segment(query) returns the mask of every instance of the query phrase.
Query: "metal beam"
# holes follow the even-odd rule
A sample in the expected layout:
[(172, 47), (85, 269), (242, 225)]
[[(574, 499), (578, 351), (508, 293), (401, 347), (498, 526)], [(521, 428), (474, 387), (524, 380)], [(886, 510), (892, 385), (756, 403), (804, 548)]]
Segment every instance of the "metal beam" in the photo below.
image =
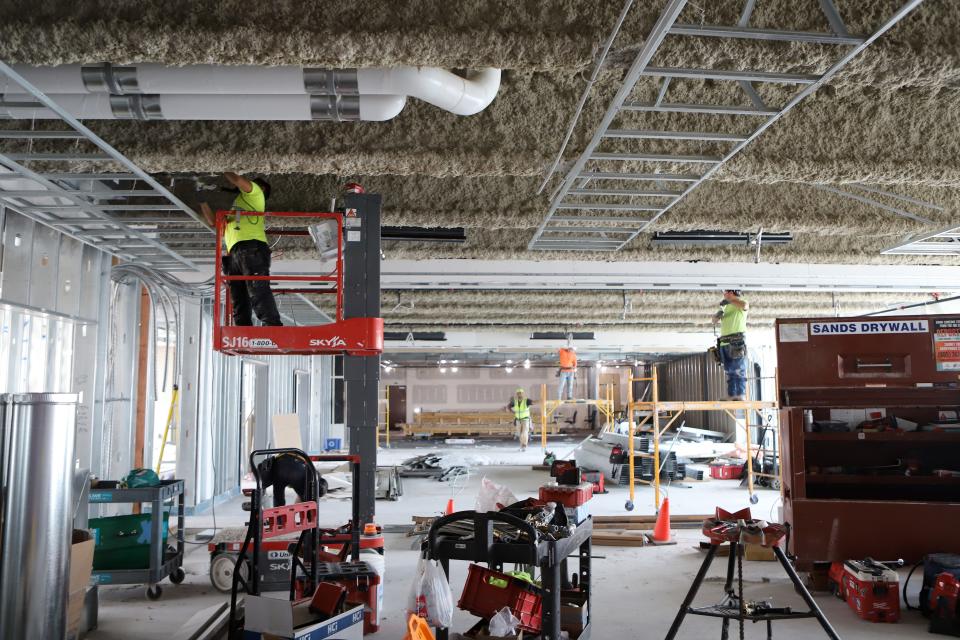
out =
[(844, 37), (848, 36), (848, 33), (844, 23), (832, 1), (833, 0), (820, 0), (821, 8), (827, 19), (833, 31), (839, 36)]
[[(95, 209), (98, 211), (116, 211), (120, 212), (127, 211), (143, 211), (147, 212), (170, 211), (180, 211), (179, 206), (170, 204), (91, 204), (69, 205), (30, 205), (23, 207), (31, 210), (56, 212), (81, 212)], [(78, 194), (72, 191), (63, 191), (73, 197), (85, 194)], [(174, 218), (170, 221), (176, 221), (180, 218)]]
[(805, 43), (854, 46), (862, 43), (866, 37), (844, 35), (843, 37), (834, 33), (763, 29), (740, 26), (734, 27), (709, 25), (683, 24), (674, 26), (670, 31), (671, 35), (748, 39), (770, 41), (781, 41)]
[(673, 174), (616, 172), (602, 171), (596, 171), (594, 172), (583, 172), (580, 177), (586, 178), (594, 180), (603, 179), (653, 181), (663, 181), (694, 182), (700, 179), (700, 175), (694, 174)]
[(608, 226), (602, 227), (575, 227), (566, 226), (562, 227), (548, 227), (544, 233), (556, 232), (569, 233), (588, 233), (592, 234), (599, 233), (610, 233), (631, 234), (634, 230), (630, 228), (620, 228)]
[(774, 109), (757, 109), (744, 106), (710, 105), (704, 105), (684, 103), (670, 103), (660, 104), (631, 102), (624, 104), (621, 108), (628, 111), (651, 112), (679, 113), (714, 115), (751, 116), (766, 117), (775, 116), (778, 112)]
[(889, 192), (884, 190), (859, 183), (854, 183), (852, 186), (868, 192), (884, 196), (940, 212), (944, 212), (946, 208), (922, 200)]
[(650, 211), (655, 212), (660, 211), (661, 207), (629, 204), (610, 204), (588, 203), (560, 203), (556, 205), (556, 210), (608, 210), (631, 211)]
[[(97, 192), (93, 191), (85, 191), (74, 189), (63, 189), (62, 191), (76, 195), (97, 200), (105, 200), (129, 197), (149, 197), (160, 198), (164, 196), (150, 190), (129, 190), (101, 191)], [(0, 197), (34, 198), (41, 197), (49, 197), (53, 192), (46, 190), (35, 189), (33, 190), (8, 190), (0, 189)]]
[(565, 216), (559, 215), (552, 218), (551, 222), (560, 222), (564, 223), (571, 222), (602, 222), (607, 223), (640, 224), (648, 223), (648, 219), (629, 217), (603, 216)]
[(591, 154), (588, 159), (598, 161), (629, 161), (652, 162), (695, 163), (716, 163), (721, 161), (723, 157), (717, 156), (706, 156), (640, 153), (606, 153), (600, 152)]
[(814, 184), (813, 187), (819, 190), (831, 193), (857, 201), (889, 212), (899, 216), (907, 218), (926, 224), (935, 224), (932, 220), (912, 213), (908, 211), (882, 203), (873, 199), (847, 192), (831, 186)]
[(821, 77), (814, 74), (781, 73), (777, 72), (724, 70), (714, 69), (686, 68), (649, 67), (643, 71), (642, 75), (691, 79), (703, 79), (760, 82), (794, 84), (809, 84), (817, 81)]
[(667, 0), (666, 4), (628, 70), (620, 87), (608, 107), (591, 140), (566, 175), (562, 186), (552, 202), (544, 219), (535, 232), (528, 246), (532, 246), (546, 227), (549, 220), (565, 197), (602, 139), (602, 133), (608, 129), (619, 113), (621, 107), (633, 91), (634, 87), (685, 6), (687, 0)]
[(603, 136), (607, 138), (636, 139), (686, 140), (699, 141), (738, 142), (744, 140), (745, 136), (734, 134), (714, 132), (657, 131), (653, 130), (634, 130), (612, 129), (605, 132)]
[(83, 135), (75, 131), (33, 131), (11, 130), (0, 130), (0, 139), (83, 139)]
[(73, 152), (69, 153), (45, 152), (26, 152), (24, 153), (5, 153), (4, 156), (16, 162), (37, 161), (62, 161), (66, 162), (73, 161), (109, 161), (113, 160), (110, 156), (106, 154)]
[(923, 2), (923, 0), (911, 0), (906, 3), (862, 43), (853, 48), (845, 54), (835, 63), (815, 82), (806, 86), (787, 102), (784, 108), (760, 125), (748, 138), (731, 149), (721, 163), (711, 166), (698, 181), (693, 183), (685, 190), (684, 195), (674, 200), (657, 213), (643, 229), (623, 243), (621, 249), (642, 232), (646, 230), (686, 196), (715, 173), (724, 163), (728, 161), (806, 98), (832, 79), (839, 71), (871, 44), (883, 35)]
[(570, 190), (569, 195), (582, 196), (612, 196), (635, 197), (673, 197), (678, 196), (683, 192), (655, 190), (624, 190), (588, 188), (584, 189), (574, 189)]

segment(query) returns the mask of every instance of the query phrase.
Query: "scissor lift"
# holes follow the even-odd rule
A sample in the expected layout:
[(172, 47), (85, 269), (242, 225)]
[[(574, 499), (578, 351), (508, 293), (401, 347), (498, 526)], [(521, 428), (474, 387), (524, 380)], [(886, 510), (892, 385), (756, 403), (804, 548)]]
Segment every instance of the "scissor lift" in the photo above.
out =
[[(214, 349), (233, 355), (307, 354), (346, 354), (356, 356), (368, 356), (381, 354), (383, 346), (383, 319), (378, 317), (344, 317), (344, 213), (218, 211), (216, 215), (216, 265), (220, 265), (223, 254), (223, 237), (226, 226), (234, 216), (260, 216), (285, 219), (288, 224), (269, 230), (272, 236), (309, 236), (308, 225), (327, 220), (335, 220), (337, 232), (337, 253), (332, 270), (316, 274), (270, 275), (265, 276), (227, 275), (216, 268), (214, 303)], [(284, 284), (271, 289), (275, 295), (334, 295), (336, 299), (336, 312), (332, 323), (309, 326), (237, 326), (232, 324), (232, 304), (228, 285), (235, 281), (249, 282), (259, 280)]]

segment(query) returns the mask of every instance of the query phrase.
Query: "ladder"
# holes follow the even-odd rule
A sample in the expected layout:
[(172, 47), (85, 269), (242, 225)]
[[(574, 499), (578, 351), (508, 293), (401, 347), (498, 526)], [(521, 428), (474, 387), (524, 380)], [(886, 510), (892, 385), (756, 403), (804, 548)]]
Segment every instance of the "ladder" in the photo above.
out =
[[(851, 60), (921, 4), (922, 0), (907, 1), (870, 36), (850, 35), (832, 0), (818, 0), (831, 31), (819, 32), (782, 30), (748, 26), (757, 0), (747, 0), (736, 25), (677, 24), (687, 0), (669, 0), (633, 62), (593, 136), (552, 193), (550, 208), (528, 244), (529, 250), (617, 252), (625, 247), (804, 99), (826, 83)], [(823, 74), (657, 66), (651, 62), (667, 38), (728, 39), (834, 45), (843, 52)], [(692, 100), (670, 101), (671, 86), (709, 80), (722, 89), (733, 88), (744, 98), (738, 103)], [(629, 2), (607, 43), (573, 117), (566, 138), (539, 191), (543, 191), (559, 167), (583, 105), (629, 7)], [(620, 121), (639, 119), (625, 114), (674, 114), (700, 116), (717, 124), (714, 129), (680, 130), (664, 126), (677, 115), (638, 118), (653, 123), (650, 128), (635, 128)], [(775, 105), (763, 97), (763, 87), (770, 84), (791, 87), (792, 97)], [(632, 99), (642, 78), (653, 79), (642, 87), (652, 98), (643, 102)], [(690, 143), (711, 151), (690, 153)], [(670, 146), (681, 150), (663, 151)]]

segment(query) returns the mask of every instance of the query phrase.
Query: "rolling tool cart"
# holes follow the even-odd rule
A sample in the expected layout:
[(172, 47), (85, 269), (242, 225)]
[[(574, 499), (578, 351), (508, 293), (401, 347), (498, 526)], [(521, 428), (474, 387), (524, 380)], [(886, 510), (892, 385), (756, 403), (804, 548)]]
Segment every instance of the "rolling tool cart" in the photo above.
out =
[[(100, 585), (135, 584), (146, 584), (146, 597), (154, 601), (162, 596), (160, 582), (168, 577), (173, 584), (180, 584), (186, 576), (182, 568), (184, 548), (184, 482), (180, 480), (165, 480), (157, 487), (133, 488), (121, 488), (116, 481), (99, 481), (89, 492), (89, 502), (93, 504), (146, 503), (151, 505), (150, 514), (91, 519), (89, 525), (94, 537), (96, 546), (93, 575), (95, 581)], [(167, 526), (169, 513), (164, 505), (176, 501), (177, 530), (175, 546), (167, 546)]]
[[(256, 483), (251, 495), (251, 506), (247, 532), (243, 544), (238, 553), (232, 579), (229, 625), (229, 640), (237, 640), (242, 637), (244, 619), (238, 616), (238, 596), (241, 590), (248, 595), (260, 596), (262, 576), (260, 562), (264, 540), (299, 532), (298, 538), (289, 545), (290, 573), (290, 587), (289, 598), (292, 602), (304, 594), (312, 594), (317, 584), (317, 511), (318, 475), (309, 457), (302, 450), (291, 448), (256, 450), (250, 453), (249, 463)], [(278, 454), (290, 454), (303, 460), (309, 475), (303, 501), (292, 505), (268, 508), (262, 508), (263, 486), (256, 459)], [(359, 539), (356, 548), (359, 553)]]
[[(542, 586), (542, 598), (539, 623), (539, 636), (525, 633), (525, 637), (538, 637), (542, 640), (558, 640), (561, 636), (561, 600), (568, 596), (578, 598), (588, 615), (578, 636), (576, 640), (588, 640), (590, 636), (590, 576), (592, 521), (591, 517), (578, 525), (568, 537), (552, 540), (538, 533), (533, 525), (518, 517), (499, 512), (461, 511), (439, 518), (432, 525), (425, 545), (428, 558), (439, 562), (448, 576), (451, 559), (486, 564), (491, 571), (502, 572), (504, 563), (538, 566), (540, 570)], [(578, 557), (579, 568), (572, 581), (566, 573), (566, 559), (571, 556)], [(436, 629), (436, 640), (448, 640), (449, 629)], [(470, 595), (465, 590), (464, 599)]]

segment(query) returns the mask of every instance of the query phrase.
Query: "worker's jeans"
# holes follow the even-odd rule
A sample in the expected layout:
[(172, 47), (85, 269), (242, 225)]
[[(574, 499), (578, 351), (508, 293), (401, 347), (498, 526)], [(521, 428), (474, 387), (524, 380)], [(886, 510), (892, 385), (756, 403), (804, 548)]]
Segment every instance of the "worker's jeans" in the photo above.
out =
[(521, 449), (525, 450), (528, 444), (531, 425), (531, 420), (530, 416), (525, 418), (515, 418), (515, 424), (517, 428), (517, 433), (520, 443)]
[(719, 350), (720, 358), (726, 375), (727, 389), (728, 397), (745, 396), (746, 390), (746, 358), (742, 357), (736, 358), (731, 355), (732, 347), (728, 344), (721, 344)]
[[(233, 310), (233, 321), (236, 326), (252, 326), (252, 312), (255, 312), (263, 325), (281, 327), (282, 323), (269, 281), (262, 280), (252, 281), (230, 281), (230, 288)], [(271, 255), (269, 246), (260, 240), (247, 240), (235, 243), (223, 261), (224, 274), (233, 276), (248, 275), (266, 276), (270, 274)]]
[(575, 371), (565, 371), (561, 370), (559, 377), (558, 399), (563, 400), (566, 391), (566, 399), (573, 399), (573, 390), (575, 375)]

